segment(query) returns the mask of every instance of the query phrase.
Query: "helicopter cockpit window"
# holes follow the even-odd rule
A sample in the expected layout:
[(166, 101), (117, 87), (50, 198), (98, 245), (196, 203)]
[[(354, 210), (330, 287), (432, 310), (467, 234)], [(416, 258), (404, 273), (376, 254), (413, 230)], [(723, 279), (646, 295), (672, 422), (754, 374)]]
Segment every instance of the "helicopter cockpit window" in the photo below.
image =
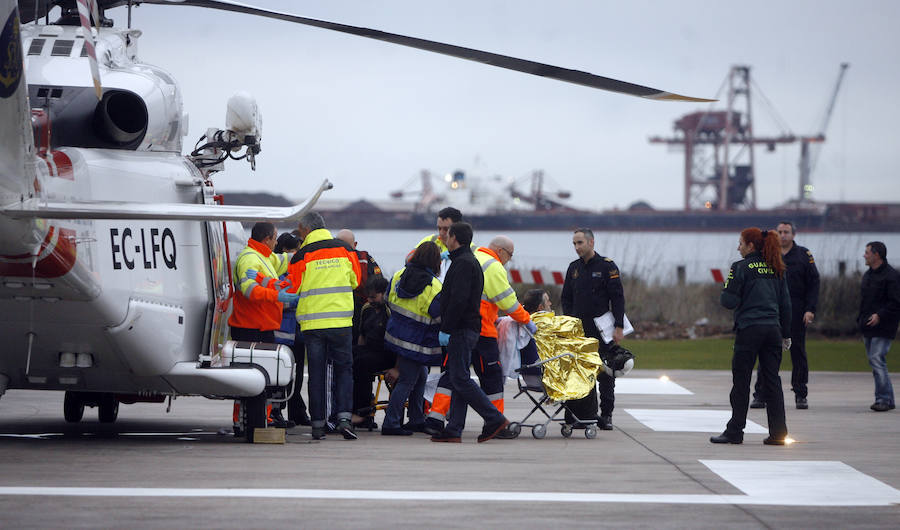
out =
[(71, 53), (72, 49), (74, 45), (74, 40), (58, 39), (54, 42), (51, 54), (53, 56), (68, 57)]
[(46, 39), (36, 39), (38, 38), (32, 40), (27, 54), (30, 56), (40, 56), (43, 50)]

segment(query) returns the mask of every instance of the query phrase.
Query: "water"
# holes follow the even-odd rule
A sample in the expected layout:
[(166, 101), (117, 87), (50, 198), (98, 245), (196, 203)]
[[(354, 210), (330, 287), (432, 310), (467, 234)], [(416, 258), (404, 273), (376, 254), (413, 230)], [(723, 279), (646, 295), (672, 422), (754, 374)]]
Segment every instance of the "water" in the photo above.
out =
[[(739, 233), (729, 234), (697, 232), (596, 232), (595, 251), (613, 259), (625, 275), (636, 275), (648, 281), (669, 284), (677, 283), (677, 267), (684, 267), (686, 280), (690, 282), (713, 282), (711, 269), (720, 269), (726, 274), (731, 263), (740, 259), (737, 247)], [(796, 243), (809, 248), (815, 258), (820, 274), (824, 276), (837, 276), (840, 262), (845, 264), (847, 274), (864, 271), (866, 267), (862, 257), (867, 242), (882, 241), (887, 246), (889, 262), (892, 256), (900, 256), (900, 233), (802, 233), (797, 235)], [(572, 246), (572, 233), (568, 231), (518, 231), (506, 233), (515, 241), (515, 254), (508, 267), (527, 270), (534, 269), (565, 272), (567, 265), (577, 257)], [(411, 230), (355, 230), (358, 247), (371, 253), (388, 276), (403, 266), (406, 256), (422, 238), (434, 232)], [(500, 232), (483, 231), (475, 233), (475, 244), (485, 245)]]

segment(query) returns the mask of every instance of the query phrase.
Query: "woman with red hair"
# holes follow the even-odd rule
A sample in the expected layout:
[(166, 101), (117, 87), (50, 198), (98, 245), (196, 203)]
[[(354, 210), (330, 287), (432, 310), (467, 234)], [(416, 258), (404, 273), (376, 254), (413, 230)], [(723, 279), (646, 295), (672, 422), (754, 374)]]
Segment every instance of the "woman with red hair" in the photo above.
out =
[(720, 297), (721, 304), (728, 309), (734, 309), (735, 329), (736, 333), (732, 363), (733, 385), (730, 395), (732, 415), (723, 434), (710, 438), (711, 443), (742, 443), (749, 403), (751, 373), (755, 363), (759, 359), (760, 375), (767, 400), (767, 408), (769, 435), (763, 442), (768, 445), (784, 445), (787, 434), (782, 386), (778, 373), (782, 350), (790, 348), (791, 311), (790, 298), (785, 277), (785, 266), (782, 260), (778, 235), (775, 231), (762, 231), (756, 227), (744, 229), (740, 235), (738, 249), (743, 259), (732, 264), (729, 274)]

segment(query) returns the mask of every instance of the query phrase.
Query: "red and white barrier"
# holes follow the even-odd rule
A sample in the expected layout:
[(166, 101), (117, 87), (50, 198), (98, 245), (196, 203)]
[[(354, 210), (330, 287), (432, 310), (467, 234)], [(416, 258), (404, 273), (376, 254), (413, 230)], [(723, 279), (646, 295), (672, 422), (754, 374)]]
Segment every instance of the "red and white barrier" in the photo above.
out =
[(544, 269), (533, 269), (529, 270), (521, 269), (510, 269), (509, 273), (512, 284), (518, 284), (525, 283), (543, 285), (563, 285), (564, 281), (564, 274), (558, 271), (552, 271)]

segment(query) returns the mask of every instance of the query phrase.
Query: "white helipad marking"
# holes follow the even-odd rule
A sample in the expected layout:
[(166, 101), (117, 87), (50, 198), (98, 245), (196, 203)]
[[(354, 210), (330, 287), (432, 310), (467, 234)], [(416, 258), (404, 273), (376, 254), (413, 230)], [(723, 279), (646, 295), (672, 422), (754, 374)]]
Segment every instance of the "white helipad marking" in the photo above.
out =
[(682, 395), (693, 395), (691, 391), (670, 380), (662, 380), (658, 378), (632, 378), (624, 377), (616, 380), (615, 394), (659, 394)]
[(195, 488), (0, 487), (0, 496), (152, 497), (178, 497), (325, 499), (399, 501), (436, 501), (489, 502), (577, 502), (610, 503), (788, 505), (795, 506), (882, 506), (900, 503), (900, 491), (861, 473), (840, 462), (783, 462), (719, 461), (700, 461), (748, 495), (686, 494), (623, 494), (511, 491), (445, 491), (269, 489)]
[(887, 505), (900, 503), (900, 491), (839, 461), (756, 461), (700, 460), (703, 464), (752, 498), (785, 505), (814, 505), (826, 504), (852, 506), (877, 505)]
[[(686, 432), (698, 432), (719, 433), (723, 432), (731, 416), (731, 411), (727, 410), (639, 409), (629, 409), (624, 410), (637, 420), (655, 431)], [(768, 433), (768, 429), (748, 419), (744, 433)]]

